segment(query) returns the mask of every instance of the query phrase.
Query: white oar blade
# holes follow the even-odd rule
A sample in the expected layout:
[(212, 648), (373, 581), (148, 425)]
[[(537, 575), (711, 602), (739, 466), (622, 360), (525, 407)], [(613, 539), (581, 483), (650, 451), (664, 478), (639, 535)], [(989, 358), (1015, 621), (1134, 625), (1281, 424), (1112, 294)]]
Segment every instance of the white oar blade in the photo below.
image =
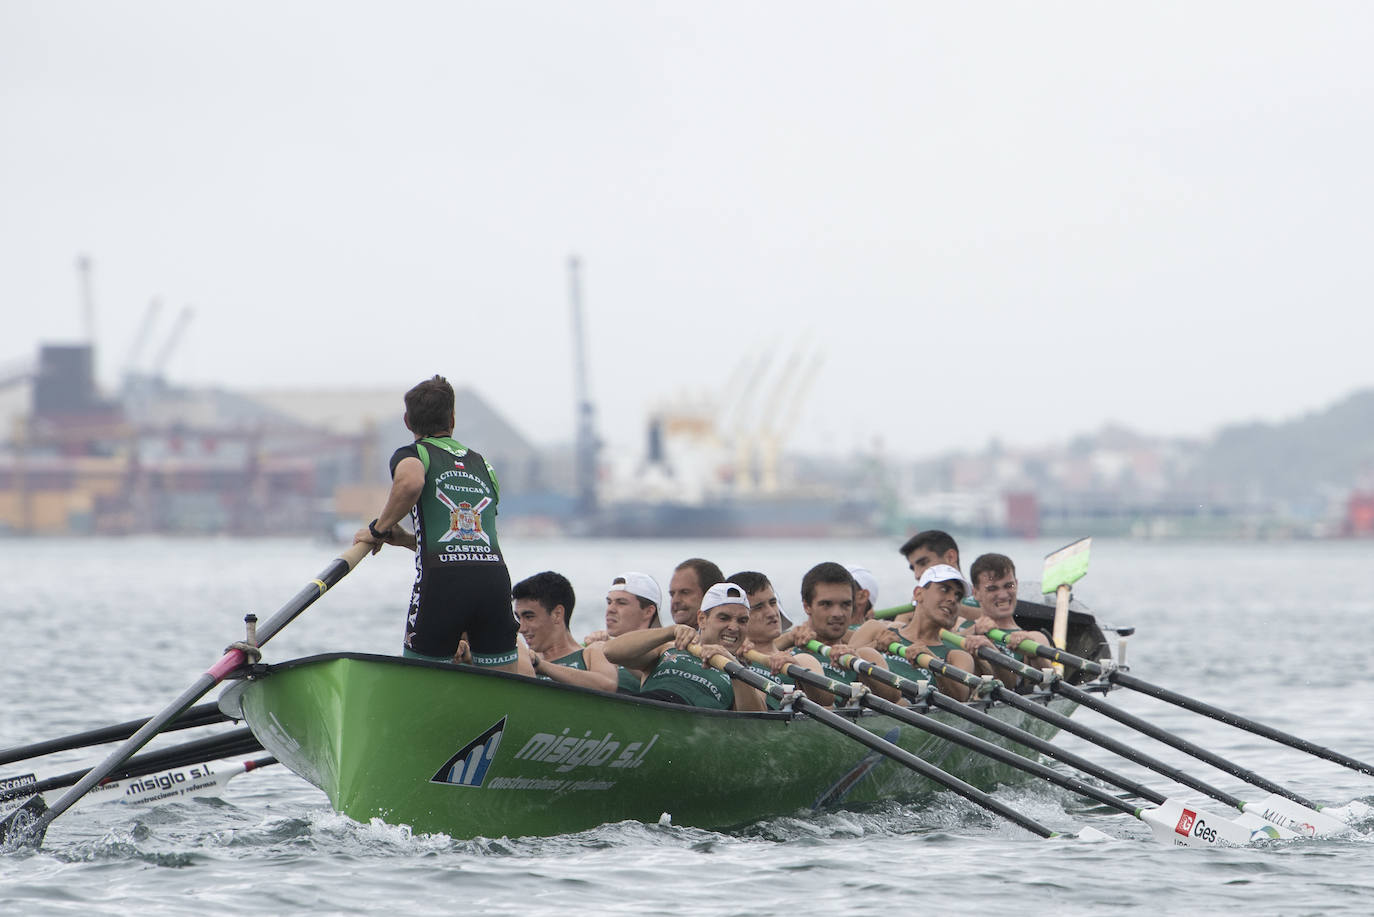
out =
[(120, 803), (138, 805), (151, 805), (184, 798), (218, 795), (223, 786), (232, 778), (251, 769), (247, 762), (232, 763), (206, 763), (171, 769), (154, 774), (110, 782), (96, 787), (81, 801)]
[(1248, 814), (1252, 813), (1265, 820), (1300, 835), (1309, 837), (1344, 833), (1351, 830), (1346, 823), (1330, 815), (1317, 811), (1275, 794), (1272, 794), (1259, 802), (1243, 804), (1243, 811)]
[(1245, 846), (1257, 840), (1271, 839), (1272, 835), (1262, 828), (1249, 828), (1211, 812), (1167, 799), (1162, 805), (1156, 808), (1144, 808), (1139, 812), (1140, 819), (1147, 824), (1158, 841), (1175, 846), (1200, 847)]

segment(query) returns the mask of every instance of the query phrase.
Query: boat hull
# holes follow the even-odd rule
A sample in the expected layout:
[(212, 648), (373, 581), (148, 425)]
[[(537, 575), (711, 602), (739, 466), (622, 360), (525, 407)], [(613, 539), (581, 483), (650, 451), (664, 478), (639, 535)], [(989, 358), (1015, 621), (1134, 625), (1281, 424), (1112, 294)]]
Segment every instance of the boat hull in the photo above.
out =
[[(219, 704), (231, 716), (244, 719), (265, 747), (292, 770), (325, 792), (335, 809), (365, 823), (372, 818), (456, 837), (554, 835), (627, 819), (652, 822), (669, 813), (674, 823), (717, 829), (734, 827), (766, 817), (890, 799), (913, 799), (938, 789), (920, 776), (810, 718), (783, 713), (753, 714), (703, 710), (621, 695), (612, 695), (466, 667), (360, 654), (331, 654), (272, 666), (226, 690)], [(856, 717), (862, 726), (982, 788), (1022, 779), (1020, 774), (885, 716), (865, 713)], [(1054, 727), (998, 706), (991, 712), (1048, 738)], [(988, 740), (1006, 742), (981, 729), (970, 730)], [(1069, 711), (1069, 701), (1053, 700), (1054, 709)]]

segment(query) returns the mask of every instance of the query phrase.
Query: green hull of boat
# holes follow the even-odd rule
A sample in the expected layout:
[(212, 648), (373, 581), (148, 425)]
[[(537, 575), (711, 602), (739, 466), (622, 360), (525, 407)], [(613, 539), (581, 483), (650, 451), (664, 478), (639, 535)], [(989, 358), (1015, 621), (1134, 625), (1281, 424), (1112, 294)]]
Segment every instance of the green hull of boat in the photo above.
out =
[[(373, 818), (458, 838), (563, 834), (626, 819), (655, 823), (666, 812), (675, 824), (721, 829), (821, 808), (919, 797), (939, 789), (909, 769), (806, 717), (784, 713), (750, 714), (694, 709), (622, 695), (612, 695), (470, 668), (359, 654), (334, 654), (287, 662), (228, 689), (219, 702), (226, 713), (245, 720), (266, 748), (293, 771), (324, 791), (335, 809), (363, 823)], [(857, 719), (865, 728), (984, 789), (1025, 779), (1021, 774), (884, 716), (865, 713)], [(990, 712), (1049, 739), (1055, 728), (1000, 705)], [(1005, 746), (1007, 741), (978, 728), (970, 732)], [(1052, 708), (1069, 713), (1071, 703), (1054, 699)], [(970, 728), (940, 712), (936, 718)]]

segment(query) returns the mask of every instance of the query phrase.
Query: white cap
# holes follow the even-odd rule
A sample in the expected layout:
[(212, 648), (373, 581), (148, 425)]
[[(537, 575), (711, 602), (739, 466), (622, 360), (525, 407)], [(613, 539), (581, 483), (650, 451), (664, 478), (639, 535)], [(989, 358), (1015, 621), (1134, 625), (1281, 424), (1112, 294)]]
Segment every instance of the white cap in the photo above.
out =
[(869, 602), (877, 608), (878, 596), (878, 586), (876, 578), (867, 568), (857, 565), (847, 565), (846, 568), (853, 578), (859, 588), (867, 591), (869, 595)]
[(748, 595), (743, 588), (733, 583), (726, 582), (713, 585), (705, 593), (703, 597), (700, 610), (704, 612), (721, 605), (730, 604), (737, 604), (742, 605), (747, 609), (749, 605)]
[(969, 586), (957, 569), (947, 564), (935, 564), (925, 569), (918, 581), (918, 587), (924, 587), (932, 583), (951, 581), (959, 581), (963, 586), (966, 595), (969, 591)]
[(659, 586), (655, 580), (647, 574), (638, 572), (629, 572), (617, 575), (608, 588), (608, 592), (619, 591), (624, 591), (650, 602), (657, 606), (661, 605), (662, 592)]

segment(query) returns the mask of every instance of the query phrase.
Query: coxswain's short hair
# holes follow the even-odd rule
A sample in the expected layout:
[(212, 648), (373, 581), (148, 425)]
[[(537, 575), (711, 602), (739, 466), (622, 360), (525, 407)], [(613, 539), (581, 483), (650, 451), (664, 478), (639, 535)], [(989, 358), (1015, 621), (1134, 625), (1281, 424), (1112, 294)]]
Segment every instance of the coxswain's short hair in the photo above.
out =
[(684, 561), (675, 568), (676, 572), (688, 567), (694, 571), (698, 579), (699, 587), (703, 592), (716, 584), (726, 580), (719, 566), (709, 560), (694, 557)]
[(744, 589), (748, 594), (752, 595), (772, 585), (764, 573), (753, 571), (742, 571), (728, 577), (722, 581), (733, 583)]
[(851, 590), (851, 595), (856, 586), (855, 581), (847, 569), (842, 564), (831, 562), (823, 562), (813, 567), (804, 575), (801, 585), (801, 592), (803, 603), (808, 606), (813, 601), (817, 585), (826, 584), (847, 585)]
[(541, 605), (545, 611), (551, 613), (556, 606), (562, 605), (564, 609), (564, 625), (569, 623), (573, 612), (575, 601), (575, 593), (569, 580), (561, 574), (551, 571), (544, 571), (522, 580), (514, 585), (511, 594), (513, 600), (532, 600)]
[(455, 397), (453, 388), (445, 378), (437, 375), (416, 385), (405, 394), (406, 413), (411, 431), (419, 436), (433, 436), (448, 432), (454, 411)]
[(994, 553), (986, 553), (976, 558), (969, 570), (969, 579), (971, 584), (977, 586), (980, 575), (985, 573), (990, 574), (994, 580), (1010, 575), (1015, 576), (1015, 569), (1013, 561), (1005, 555)]
[(958, 555), (958, 546), (954, 539), (946, 532), (939, 530), (925, 530), (914, 535), (905, 542), (899, 549), (899, 553), (904, 559), (918, 549), (927, 548), (937, 555), (943, 555), (952, 549)]

